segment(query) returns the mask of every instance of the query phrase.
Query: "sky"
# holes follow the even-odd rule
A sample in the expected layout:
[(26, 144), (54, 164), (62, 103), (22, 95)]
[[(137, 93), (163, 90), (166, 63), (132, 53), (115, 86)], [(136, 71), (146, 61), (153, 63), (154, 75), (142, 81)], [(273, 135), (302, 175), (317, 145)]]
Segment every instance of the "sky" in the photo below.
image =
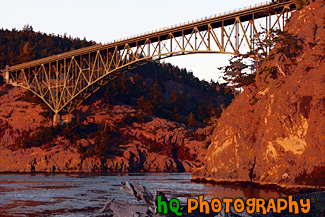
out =
[[(35, 31), (58, 34), (62, 35), (65, 33), (74, 37), (85, 38), (100, 43), (106, 43), (109, 41), (125, 37), (192, 20), (247, 6), (265, 2), (262, 0), (190, 0), (164, 0), (160, 1), (152, 0), (121, 0), (117, 1), (105, 0), (58, 0), (54, 1), (44, 0), (0, 0), (0, 28), (9, 29), (15, 28), (21, 30), (25, 24), (31, 25)], [(227, 64), (230, 56), (223, 54), (196, 54), (167, 58), (164, 61), (193, 72), (195, 76), (208, 81), (212, 79), (216, 81), (222, 76), (218, 68)]]

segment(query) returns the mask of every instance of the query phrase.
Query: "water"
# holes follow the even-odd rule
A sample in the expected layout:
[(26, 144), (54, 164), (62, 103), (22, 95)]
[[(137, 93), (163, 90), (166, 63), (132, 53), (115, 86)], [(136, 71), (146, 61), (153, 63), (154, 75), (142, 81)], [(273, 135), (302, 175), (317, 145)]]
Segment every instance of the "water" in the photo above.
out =
[(191, 173), (162, 173), (158, 174), (148, 173), (146, 174), (124, 174), (102, 175), (52, 175), (36, 174), (38, 175), (4, 174), (0, 175), (0, 216), (101, 216), (98, 212), (110, 198), (132, 204), (137, 204), (139, 203), (119, 189), (122, 181), (131, 181), (135, 180), (149, 188), (150, 191), (158, 190), (162, 191), (169, 197), (179, 198), (181, 202), (185, 203), (187, 197), (196, 197), (204, 193), (205, 199), (229, 197), (261, 197), (266, 198), (283, 196), (282, 194), (273, 190), (264, 190), (248, 187), (239, 187), (219, 186), (208, 184), (199, 184), (191, 182)]

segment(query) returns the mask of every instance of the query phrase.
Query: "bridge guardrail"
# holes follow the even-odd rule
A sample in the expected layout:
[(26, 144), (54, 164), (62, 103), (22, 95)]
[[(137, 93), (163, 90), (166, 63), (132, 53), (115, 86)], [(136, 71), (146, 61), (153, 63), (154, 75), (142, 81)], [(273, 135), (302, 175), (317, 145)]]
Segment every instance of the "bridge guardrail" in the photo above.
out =
[[(21, 68), (32, 67), (36, 65), (44, 64), (44, 62), (50, 61), (55, 61), (70, 57), (75, 55), (79, 55), (85, 52), (93, 52), (101, 48), (105, 49), (111, 44), (118, 43), (130, 39), (138, 37), (143, 37), (143, 36), (155, 33), (159, 33), (162, 31), (188, 25), (194, 24), (198, 22), (216, 18), (229, 15), (247, 10), (269, 5), (272, 1), (267, 1), (265, 2), (248, 6), (246, 7), (228, 11), (226, 12), (213, 15), (210, 15), (210, 17), (206, 17), (194, 20), (181, 23), (174, 25), (163, 27), (157, 30), (149, 31), (131, 36), (126, 37), (115, 40), (110, 41), (104, 44), (99, 44), (83, 48), (76, 50), (63, 53), (40, 59), (34, 60), (29, 62), (16, 65), (10, 67), (10, 71), (13, 70), (18, 70)], [(292, 2), (292, 0), (280, 0), (279, 3), (287, 3)]]
[(107, 44), (114, 43), (132, 38), (142, 36), (169, 29), (185, 25), (201, 21), (209, 19), (215, 18), (226, 15), (254, 8), (270, 4), (274, 1), (270, 0), (269, 0), (260, 3), (254, 4), (247, 6), (231, 10), (208, 16), (199, 18), (189, 21), (187, 21), (173, 25), (168, 26), (145, 32), (139, 33), (134, 35), (123, 37), (117, 40), (114, 40), (107, 42)]

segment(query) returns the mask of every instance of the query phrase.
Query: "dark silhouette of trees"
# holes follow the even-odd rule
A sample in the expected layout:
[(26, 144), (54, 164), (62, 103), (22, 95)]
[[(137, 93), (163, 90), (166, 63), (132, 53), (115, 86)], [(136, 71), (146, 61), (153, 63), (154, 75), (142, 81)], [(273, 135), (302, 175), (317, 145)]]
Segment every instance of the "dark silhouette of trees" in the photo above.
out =
[[(224, 104), (227, 106), (231, 101), (233, 97), (232, 93), (226, 93), (224, 86), (214, 82), (200, 81), (194, 77), (192, 73), (182, 69), (179, 69), (169, 64), (151, 63), (147, 63), (146, 65), (132, 70), (124, 74), (111, 82), (96, 93), (94, 94), (99, 97), (105, 102), (111, 105), (116, 104), (126, 104), (136, 106), (142, 112), (160, 117), (187, 124), (187, 119), (191, 111), (194, 115), (197, 122), (203, 122), (211, 117), (220, 115), (217, 111), (221, 111), (219, 104), (211, 103), (207, 101), (202, 101), (200, 94), (206, 94), (212, 97), (223, 96), (225, 100)], [(186, 86), (191, 89), (197, 89), (198, 96), (187, 95), (176, 89), (166, 90), (166, 83), (171, 80), (175, 81), (180, 84), (178, 87)]]
[(42, 32), (35, 32), (31, 25), (26, 24), (21, 31), (15, 29), (9, 30), (0, 29), (0, 69), (4, 68), (7, 65), (13, 65), (49, 56), (88, 46), (96, 44), (92, 41), (82, 40), (78, 38), (66, 37), (68, 36), (63, 37), (58, 35), (41, 33)]
[(246, 62), (248, 57), (246, 56), (232, 56), (229, 61), (229, 65), (222, 67), (218, 69), (223, 70), (224, 76), (224, 80), (226, 80), (228, 84), (231, 88), (238, 88), (249, 85), (249, 84), (254, 83), (255, 71), (255, 63), (254, 61), (250, 64)]

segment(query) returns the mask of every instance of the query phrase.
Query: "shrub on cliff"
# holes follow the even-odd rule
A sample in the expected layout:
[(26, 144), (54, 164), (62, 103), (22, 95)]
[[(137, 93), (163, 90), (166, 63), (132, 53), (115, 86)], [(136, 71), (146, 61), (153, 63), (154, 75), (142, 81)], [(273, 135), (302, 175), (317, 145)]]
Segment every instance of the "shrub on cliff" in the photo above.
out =
[(190, 112), (187, 119), (187, 125), (190, 127), (196, 127), (197, 125), (196, 121), (195, 116), (192, 112)]
[(147, 138), (141, 135), (138, 139), (139, 139), (142, 144), (145, 144), (148, 151), (158, 153), (158, 154), (168, 156), (176, 159), (194, 161), (196, 160), (196, 156), (193, 154), (191, 154), (189, 149), (183, 145), (177, 143), (175, 144), (171, 144), (170, 142), (164, 143), (160, 143), (156, 141)]
[(61, 129), (61, 135), (67, 139), (72, 142), (74, 142), (78, 140), (86, 137), (88, 133), (91, 133), (85, 129), (85, 125), (79, 123), (71, 122), (58, 127)]
[(41, 105), (41, 106), (43, 110), (44, 111), (39, 114), (41, 115), (45, 118), (49, 120), (51, 120), (54, 114), (54, 112), (45, 104), (43, 100), (35, 95), (30, 91), (25, 91), (21, 98), (22, 102), (23, 101), (29, 102), (33, 104), (37, 104)]
[(33, 134), (31, 130), (26, 130), (22, 131), (21, 135), (16, 140), (16, 146), (19, 148), (23, 148), (40, 147), (44, 145), (50, 146), (53, 145), (53, 141), (57, 136), (60, 130), (61, 129), (57, 128), (41, 126), (42, 127), (37, 128)]
[(296, 6), (297, 10), (299, 10), (303, 8), (303, 6), (307, 4), (307, 1), (305, 0), (294, 0), (294, 2)]
[(55, 127), (41, 126), (34, 130), (25, 130), (21, 132), (19, 137), (16, 140), (16, 146), (12, 148), (21, 148), (42, 147), (46, 147), (54, 145), (55, 139), (59, 137), (62, 137), (68, 140), (73, 144), (78, 140), (85, 138), (90, 138), (94, 136), (93, 133), (97, 131), (99, 127), (95, 124), (87, 125), (87, 126), (80, 123), (70, 122), (72, 123), (67, 123), (63, 125), (59, 125)]
[(286, 31), (282, 31), (284, 32), (279, 32), (278, 36), (274, 39), (277, 44), (279, 45), (275, 50), (276, 53), (282, 53), (288, 58), (292, 59), (298, 56), (301, 51), (303, 47), (302, 44), (303, 44), (303, 40), (299, 38), (295, 35)]
[(118, 130), (110, 128), (111, 129), (105, 129), (105, 125), (101, 125), (96, 134), (94, 138), (95, 144), (88, 147), (82, 147), (84, 148), (79, 147), (78, 151), (84, 157), (94, 157), (109, 158), (115, 156), (121, 155), (121, 152), (120, 145), (124, 144), (127, 140), (128, 139), (123, 136), (122, 137)]

